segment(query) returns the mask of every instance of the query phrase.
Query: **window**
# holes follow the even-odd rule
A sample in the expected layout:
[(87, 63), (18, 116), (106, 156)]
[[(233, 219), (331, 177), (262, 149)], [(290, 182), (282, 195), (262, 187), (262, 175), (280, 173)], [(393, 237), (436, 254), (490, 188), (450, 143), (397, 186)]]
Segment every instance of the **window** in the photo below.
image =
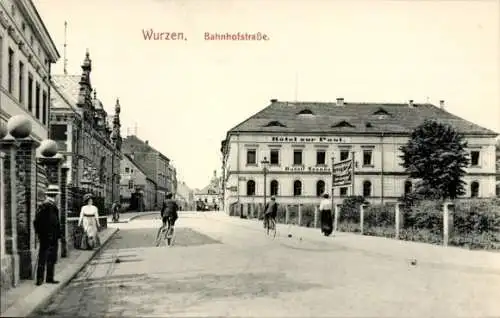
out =
[(294, 187), (294, 196), (300, 196), (302, 193), (302, 185), (301, 181), (297, 180), (295, 180), (293, 185)]
[(264, 126), (265, 127), (287, 127), (287, 126), (278, 121), (270, 121), (269, 123)]
[(296, 165), (302, 165), (302, 150), (294, 150), (293, 164)]
[(130, 171), (130, 170), (127, 166), (125, 169), (125, 173), (129, 173)]
[(9, 93), (13, 94), (13, 83), (14, 61), (14, 51), (10, 48), (9, 47), (8, 54), (9, 54), (8, 59), (9, 57), (8, 64), (8, 89)]
[(317, 164), (318, 165), (325, 165), (326, 163), (326, 152), (323, 150), (318, 150), (316, 155), (317, 159), (316, 158)]
[(347, 127), (354, 128), (355, 126), (348, 122), (344, 120), (341, 121), (331, 126), (333, 128), (338, 128)]
[(272, 180), (270, 184), (270, 194), (273, 196), (277, 196), (278, 194), (278, 188), (279, 186), (278, 181), (274, 180)]
[(471, 151), (471, 166), (479, 166), (480, 151)]
[(372, 150), (363, 150), (363, 166), (372, 166)]
[(134, 187), (134, 181), (133, 180), (129, 180), (128, 185), (129, 189), (133, 189)]
[(366, 197), (370, 197), (372, 194), (372, 185), (370, 181), (364, 181), (363, 184), (363, 196)]
[(408, 194), (412, 192), (412, 182), (410, 181), (406, 181), (404, 184), (404, 194)]
[(19, 84), (19, 91), (18, 89), (19, 95), (19, 102), (22, 104), (24, 101), (24, 64), (21, 62), (19, 62), (19, 75), (18, 77), (19, 81), (18, 86)]
[(252, 196), (255, 195), (255, 181), (251, 180), (250, 180), (248, 181), (247, 182), (247, 191), (246, 191), (248, 196)]
[(477, 181), (473, 181), (475, 182), (472, 182), (470, 187), (471, 191), (471, 198), (477, 198), (479, 195), (479, 183)]
[(47, 123), (48, 111), (47, 98), (47, 94), (44, 90), (43, 94), (42, 103), (42, 122), (45, 126)]
[(252, 150), (254, 149), (250, 150), (247, 150), (247, 165), (255, 165), (256, 163), (256, 150)]
[(33, 110), (33, 78), (31, 73), (29, 73), (28, 76), (28, 101), (27, 106), (28, 104), (28, 109), (31, 113)]
[(271, 149), (270, 152), (270, 164), (273, 165), (279, 165), (279, 150), (277, 149)]
[(342, 150), (340, 153), (340, 161), (343, 161), (348, 159), (349, 155), (349, 151), (347, 150)]
[(40, 119), (40, 84), (38, 83), (36, 83), (35, 100), (35, 115), (37, 119)]
[(322, 196), (325, 192), (325, 182), (321, 180), (319, 180), (316, 185), (316, 195), (318, 196)]
[(347, 196), (348, 188), (346, 187), (341, 187), (340, 190), (340, 196), (343, 197)]

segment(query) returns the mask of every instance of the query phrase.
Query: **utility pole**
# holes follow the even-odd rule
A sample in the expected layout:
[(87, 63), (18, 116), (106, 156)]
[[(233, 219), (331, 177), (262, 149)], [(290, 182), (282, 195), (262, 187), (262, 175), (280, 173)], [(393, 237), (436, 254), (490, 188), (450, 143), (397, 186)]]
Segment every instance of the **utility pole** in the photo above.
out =
[(64, 24), (64, 55), (63, 59), (64, 65), (64, 75), (67, 75), (67, 21), (65, 21)]

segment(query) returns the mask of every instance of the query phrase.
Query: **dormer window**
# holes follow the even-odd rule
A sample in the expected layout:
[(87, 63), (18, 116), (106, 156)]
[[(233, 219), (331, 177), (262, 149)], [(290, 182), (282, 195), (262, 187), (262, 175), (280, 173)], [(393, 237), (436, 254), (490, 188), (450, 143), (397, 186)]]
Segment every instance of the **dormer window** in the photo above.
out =
[(267, 127), (285, 127), (287, 126), (278, 121), (271, 121), (266, 125), (264, 126)]
[(370, 122), (366, 122), (365, 127), (368, 128), (372, 128), (373, 126)]
[(354, 128), (355, 126), (344, 120), (343, 120), (339, 122), (334, 125), (332, 125), (332, 128), (336, 128), (347, 127)]
[(304, 109), (297, 113), (297, 115), (314, 115), (314, 114), (311, 110), (306, 108), (307, 109)]
[(391, 114), (384, 109), (382, 108), (380, 108), (372, 114), (378, 116), (378, 119), (384, 119), (391, 116)]

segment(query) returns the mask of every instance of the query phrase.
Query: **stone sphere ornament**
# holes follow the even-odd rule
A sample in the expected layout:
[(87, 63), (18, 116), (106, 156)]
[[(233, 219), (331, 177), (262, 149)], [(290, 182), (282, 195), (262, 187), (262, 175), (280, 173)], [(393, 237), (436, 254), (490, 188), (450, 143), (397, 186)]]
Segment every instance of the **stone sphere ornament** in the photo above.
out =
[(58, 146), (56, 142), (55, 141), (50, 139), (47, 139), (42, 141), (39, 147), (40, 151), (41, 154), (45, 157), (52, 157), (56, 155), (58, 150)]
[(7, 129), (10, 135), (15, 138), (25, 138), (29, 136), (32, 130), (32, 125), (30, 120), (27, 116), (21, 115), (16, 115), (11, 117), (8, 121), (7, 125)]

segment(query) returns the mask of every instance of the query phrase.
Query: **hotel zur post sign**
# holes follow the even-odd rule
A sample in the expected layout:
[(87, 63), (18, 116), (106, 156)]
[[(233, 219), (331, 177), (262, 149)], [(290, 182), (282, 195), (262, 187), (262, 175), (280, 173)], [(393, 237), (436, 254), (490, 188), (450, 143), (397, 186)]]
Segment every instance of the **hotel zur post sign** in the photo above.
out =
[(271, 142), (282, 143), (306, 143), (325, 144), (329, 144), (348, 143), (347, 139), (343, 137), (336, 137), (316, 136), (271, 136)]

